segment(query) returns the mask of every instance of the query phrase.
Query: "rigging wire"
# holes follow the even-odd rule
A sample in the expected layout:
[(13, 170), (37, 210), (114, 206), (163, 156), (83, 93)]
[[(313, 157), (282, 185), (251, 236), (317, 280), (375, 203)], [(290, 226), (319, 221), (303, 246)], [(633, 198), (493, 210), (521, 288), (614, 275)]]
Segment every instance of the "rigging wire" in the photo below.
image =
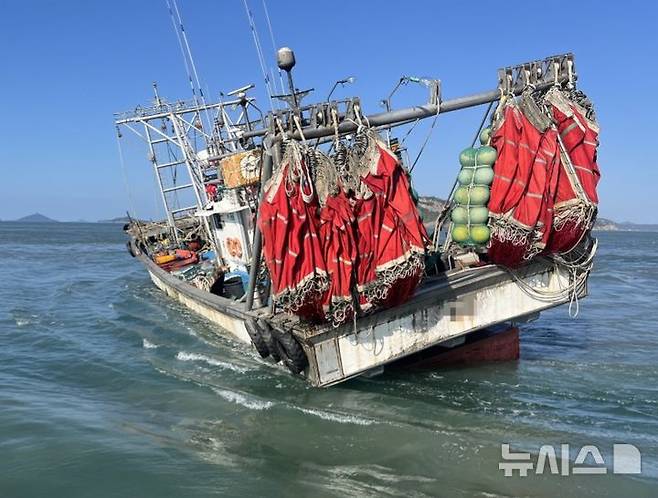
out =
[[(277, 45), (275, 41), (273, 30), (267, 6), (266, 0), (262, 0), (262, 3), (265, 15), (266, 20), (268, 27), (273, 51), (276, 57)], [(282, 73), (281, 69), (277, 67), (281, 94), (285, 94), (285, 90)], [(276, 90), (276, 83), (275, 85), (274, 85)]]
[(271, 84), (261, 46), (259, 37), (257, 32), (253, 15), (248, 5), (247, 0), (243, 0), (243, 2), (247, 16), (257, 54), (267, 91), (271, 109), (274, 110), (273, 95)]
[(410, 174), (415, 167), (432, 135), (435, 126), (438, 119), (439, 113), (439, 109), (437, 106), (437, 112), (431, 124), (430, 128), (426, 137), (409, 171)]
[[(182, 17), (176, 0), (166, 0), (167, 5), (174, 30), (178, 41), (181, 54), (183, 58), (195, 105), (197, 106), (206, 105), (205, 96), (200, 81), (189, 42), (183, 23)], [(206, 111), (203, 114), (209, 130), (212, 130), (210, 119)]]
[(172, 0), (180, 28), (180, 32), (186, 49), (192, 71), (199, 94), (203, 103), (205, 103), (205, 97), (203, 93), (195, 63), (192, 54), (188, 38), (187, 38), (179, 8), (178, 7), (177, 0)]
[(420, 122), (420, 118), (417, 118), (401, 140), (400, 141), (400, 145), (404, 145), (404, 144), (406, 140), (410, 135), (413, 131), (418, 123)]
[(130, 207), (134, 215), (137, 216), (134, 201), (129, 186), (129, 184), (124, 158), (121, 142), (121, 137), (117, 126), (117, 142), (120, 164), (123, 179)]
[(494, 104), (494, 101), (491, 101), (488, 106), (486, 111), (484, 114), (477, 132), (471, 144), (471, 147), (474, 147), (486, 122), (486, 120), (489, 115), (492, 108)]
[(173, 11), (170, 1), (166, 0), (167, 5), (169, 12), (173, 28), (176, 35), (188, 78), (192, 93), (194, 101), (198, 105), (197, 95), (193, 80), (189, 63), (184, 48), (183, 43)]

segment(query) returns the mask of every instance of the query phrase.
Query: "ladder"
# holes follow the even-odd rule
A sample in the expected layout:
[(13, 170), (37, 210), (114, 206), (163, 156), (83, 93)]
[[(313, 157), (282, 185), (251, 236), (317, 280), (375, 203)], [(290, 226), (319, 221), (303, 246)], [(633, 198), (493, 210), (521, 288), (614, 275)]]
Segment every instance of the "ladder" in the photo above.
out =
[[(246, 109), (254, 100), (246, 97), (245, 92), (254, 86), (249, 85), (226, 95), (232, 96), (239, 91), (239, 99), (226, 102), (207, 103), (197, 100), (168, 102), (161, 98), (154, 82), (155, 99), (152, 105), (145, 107), (140, 106), (132, 111), (115, 114), (115, 125), (125, 126), (147, 143), (150, 161), (154, 171), (157, 185), (169, 228), (176, 243), (180, 243), (180, 234), (176, 221), (204, 209), (208, 203), (205, 184), (209, 177), (218, 175), (212, 161), (200, 161), (198, 151), (207, 149), (209, 159), (213, 159), (237, 150), (236, 146), (241, 132), (243, 116), (247, 116)], [(227, 112), (229, 107), (242, 109), (243, 113), (234, 124)], [(205, 217), (201, 217), (211, 240), (212, 233)]]

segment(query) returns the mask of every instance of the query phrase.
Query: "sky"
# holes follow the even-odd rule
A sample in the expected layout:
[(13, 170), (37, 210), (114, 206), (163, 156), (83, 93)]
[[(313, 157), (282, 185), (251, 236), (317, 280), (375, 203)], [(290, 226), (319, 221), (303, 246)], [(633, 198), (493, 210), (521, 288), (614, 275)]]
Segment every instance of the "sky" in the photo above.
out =
[[(402, 74), (441, 78), (444, 99), (495, 89), (497, 68), (565, 52), (574, 52), (579, 86), (594, 101), (602, 130), (600, 140), (600, 215), (619, 221), (658, 223), (658, 163), (646, 154), (655, 147), (657, 135), (658, 55), (658, 2), (561, 1), (512, 3), (420, 1), (333, 1), (266, 0), (277, 45), (292, 47), (296, 53), (295, 83), (300, 88), (315, 88), (316, 100), (323, 100), (335, 81), (352, 75), (356, 82), (336, 91), (335, 96), (360, 96), (366, 113), (381, 112), (378, 102), (388, 94)], [(151, 82), (157, 81), (162, 96), (173, 100), (191, 97), (187, 76), (165, 0), (57, 0), (0, 0), (0, 219), (11, 220), (37, 211), (60, 220), (94, 220), (120, 216), (128, 209), (143, 218), (162, 217), (144, 144), (125, 137), (123, 148), (126, 161), (125, 176), (120, 166), (113, 114), (152, 101)], [(255, 83), (260, 108), (268, 108), (263, 81), (242, 0), (179, 0), (182, 17), (203, 86), (210, 98), (248, 83)], [(480, 107), (441, 115), (414, 173), (414, 185), (421, 194), (446, 197), (457, 174), (459, 151), (470, 144), (485, 109)], [(269, 66), (276, 66), (264, 16), (263, 0), (247, 0), (254, 14)], [(425, 103), (427, 93), (421, 86), (405, 86), (393, 102), (394, 107)], [(423, 121), (407, 141), (412, 159), (429, 131), (430, 120)]]

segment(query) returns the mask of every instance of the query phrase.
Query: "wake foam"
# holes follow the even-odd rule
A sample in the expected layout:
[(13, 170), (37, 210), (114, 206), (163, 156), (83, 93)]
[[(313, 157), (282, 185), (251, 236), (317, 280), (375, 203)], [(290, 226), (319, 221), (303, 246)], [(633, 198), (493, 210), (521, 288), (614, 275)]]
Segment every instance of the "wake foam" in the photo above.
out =
[(249, 409), (261, 411), (270, 409), (274, 404), (273, 402), (261, 400), (236, 392), (228, 390), (213, 388), (213, 391), (226, 400), (233, 403), (240, 405)]
[(159, 345), (153, 343), (148, 340), (149, 339), (143, 338), (143, 348), (146, 349), (155, 349), (159, 347)]
[(345, 424), (352, 424), (366, 426), (376, 423), (376, 421), (351, 415), (337, 413), (314, 409), (298, 407), (292, 407), (306, 414), (316, 416), (324, 420)]
[(218, 360), (202, 354), (196, 353), (191, 353), (182, 351), (177, 353), (176, 358), (181, 361), (201, 361), (206, 363), (212, 366), (216, 366), (221, 368), (230, 370), (241, 373), (245, 373), (248, 372), (248, 369), (226, 362)]

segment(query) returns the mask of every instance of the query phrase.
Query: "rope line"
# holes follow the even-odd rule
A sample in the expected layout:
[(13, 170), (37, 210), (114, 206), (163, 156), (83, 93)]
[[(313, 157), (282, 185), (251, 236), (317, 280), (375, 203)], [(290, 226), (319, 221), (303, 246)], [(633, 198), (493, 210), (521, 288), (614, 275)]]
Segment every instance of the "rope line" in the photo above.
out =
[[(182, 17), (176, 0), (166, 0), (167, 5), (172, 23), (179, 45), (184, 62), (194, 101), (197, 106), (206, 104), (205, 98), (193, 57), (190, 45), (183, 23)], [(203, 112), (208, 131), (212, 132), (212, 125), (207, 112)]]

